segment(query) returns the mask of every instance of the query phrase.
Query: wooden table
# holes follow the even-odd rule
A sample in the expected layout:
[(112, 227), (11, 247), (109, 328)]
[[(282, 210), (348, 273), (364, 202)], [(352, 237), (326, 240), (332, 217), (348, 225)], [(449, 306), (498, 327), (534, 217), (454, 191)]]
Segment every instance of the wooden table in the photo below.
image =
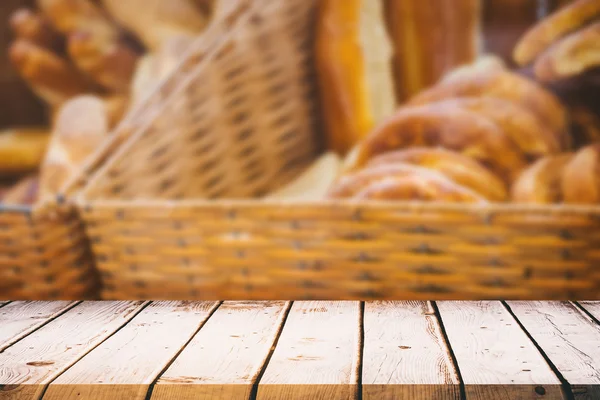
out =
[(600, 302), (365, 302), (11, 302), (0, 305), (0, 399), (101, 399), (288, 399), (292, 398), (311, 399), (600, 399)]

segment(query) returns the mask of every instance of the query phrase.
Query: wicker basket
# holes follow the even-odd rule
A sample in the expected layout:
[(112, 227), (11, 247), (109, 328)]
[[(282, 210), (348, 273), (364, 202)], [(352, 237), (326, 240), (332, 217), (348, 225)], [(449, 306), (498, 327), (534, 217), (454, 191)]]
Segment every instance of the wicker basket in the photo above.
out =
[(72, 206), (60, 206), (55, 204), (37, 208), (0, 206), (0, 300), (50, 300), (63, 299), (68, 300), (96, 298), (99, 294), (99, 282), (90, 249), (81, 220)]
[[(98, 170), (91, 169), (80, 181), (88, 183), (78, 199), (104, 283), (103, 297), (113, 299), (283, 299), (600, 299), (600, 208), (482, 206), (364, 202), (281, 203), (247, 199), (262, 194), (295, 176), (320, 150), (315, 138), (316, 110), (311, 54), (316, 0), (256, 1), (252, 7), (212, 26), (204, 39), (186, 56), (177, 72), (158, 90), (144, 126)], [(103, 159), (107, 153), (99, 152), (98, 159)]]

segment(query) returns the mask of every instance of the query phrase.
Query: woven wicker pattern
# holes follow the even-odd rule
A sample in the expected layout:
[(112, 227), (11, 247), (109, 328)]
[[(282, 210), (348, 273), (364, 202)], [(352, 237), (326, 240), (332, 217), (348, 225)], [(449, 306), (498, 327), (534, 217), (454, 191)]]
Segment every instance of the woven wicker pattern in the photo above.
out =
[[(256, 200), (219, 200), (257, 196), (289, 179), (319, 151), (313, 135), (315, 123), (314, 81), (311, 68), (311, 36), (316, 1), (297, 0), (253, 1), (258, 7), (214, 25), (150, 101), (145, 125), (92, 176), (79, 201), (104, 284), (104, 298), (181, 299), (490, 299), (600, 299), (600, 208), (488, 206), (484, 208), (398, 203), (354, 203), (293, 204), (269, 203)], [(226, 29), (224, 38), (215, 33)]]
[(0, 300), (44, 300), (67, 299), (86, 299), (98, 297), (98, 278), (93, 265), (93, 261), (81, 220), (76, 215), (74, 211), (61, 211), (57, 206), (35, 214), (29, 209), (16, 209), (0, 208)]
[(167, 81), (158, 96), (165, 99), (158, 115), (150, 113), (150, 122), (134, 146), (125, 145), (109, 169), (104, 171), (112, 179), (100, 181), (89, 191), (88, 196), (101, 197), (105, 192), (126, 200), (147, 196), (167, 199), (232, 197), (237, 198), (261, 195), (293, 176), (312, 159), (318, 149), (314, 105), (310, 100), (314, 95), (310, 28), (308, 23), (313, 20), (314, 1), (287, 1), (283, 8), (281, 1), (254, 1), (255, 12), (242, 13), (215, 25), (201, 38), (199, 48), (187, 55), (178, 72)]

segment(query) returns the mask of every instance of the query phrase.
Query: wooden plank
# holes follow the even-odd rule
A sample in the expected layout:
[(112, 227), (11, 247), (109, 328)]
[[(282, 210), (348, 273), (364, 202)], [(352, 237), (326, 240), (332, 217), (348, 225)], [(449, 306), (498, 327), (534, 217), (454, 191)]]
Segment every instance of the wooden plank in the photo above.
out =
[(152, 303), (142, 311), (123, 328), (93, 350), (49, 385), (44, 398), (50, 400), (92, 399), (103, 400), (145, 400), (150, 386), (165, 368), (199, 329), (219, 303), (215, 302), (192, 302), (162, 301)]
[(9, 301), (0, 301), (0, 307), (4, 306), (4, 305), (9, 303)]
[(0, 399), (25, 399), (39, 398), (44, 392), (46, 385), (104, 340), (129, 321), (145, 303), (140, 301), (133, 302), (83, 302), (7, 349), (0, 356)]
[(226, 302), (222, 304), (169, 368), (161, 377), (155, 386), (152, 395), (152, 400), (181, 399), (248, 399), (283, 323), (289, 304), (285, 302)]
[(563, 399), (561, 383), (539, 352), (501, 302), (444, 302), (437, 303), (447, 336), (458, 365), (464, 385), (467, 399)]
[(578, 303), (587, 310), (596, 320), (600, 321), (600, 301), (583, 301)]
[(360, 339), (361, 333), (360, 302), (302, 301), (293, 304), (275, 349), (264, 374), (259, 382), (257, 399), (353, 399), (357, 398), (361, 346)]
[(37, 329), (67, 309), (75, 305), (77, 302), (63, 301), (42, 302), (22, 301), (17, 301), (0, 308), (0, 352)]
[[(600, 327), (574, 304), (567, 302), (508, 302), (509, 307), (559, 372), (569, 383), (575, 398), (586, 399), (600, 399)], [(591, 310), (595, 309), (587, 305)]]
[(410, 399), (460, 399), (460, 382), (441, 332), (438, 320), (430, 303), (419, 301), (386, 302), (366, 302), (364, 313), (364, 347), (362, 360), (362, 387), (363, 399), (395, 399), (399, 398)]

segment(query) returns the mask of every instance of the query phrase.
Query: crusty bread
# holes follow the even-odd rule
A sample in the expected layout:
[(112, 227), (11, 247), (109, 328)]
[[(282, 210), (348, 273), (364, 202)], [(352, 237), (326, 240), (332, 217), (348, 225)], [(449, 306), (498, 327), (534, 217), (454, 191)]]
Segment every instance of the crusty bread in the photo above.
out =
[(576, 204), (596, 204), (600, 203), (600, 144), (594, 144), (580, 149), (565, 167), (562, 176), (562, 185), (563, 199), (565, 203)]
[(600, 1), (596, 0), (576, 0), (561, 9), (549, 17), (543, 20), (530, 29), (519, 42), (515, 48), (513, 56), (516, 62), (520, 65), (527, 65), (548, 49), (551, 45), (564, 36), (600, 16)]
[(58, 107), (70, 98), (93, 90), (93, 86), (68, 62), (49, 50), (22, 39), (17, 39), (11, 46), (9, 55), (12, 63), (17, 71), (35, 93), (52, 107)]
[(11, 15), (9, 23), (14, 34), (17, 38), (26, 40), (39, 46), (50, 49), (54, 49), (58, 47), (60, 42), (59, 36), (50, 23), (44, 16), (29, 9), (23, 8), (17, 10)]
[(395, 97), (392, 64), (392, 47), (386, 30), (382, 0), (323, 0), (320, 6), (317, 28), (316, 51), (317, 68), (320, 87), (321, 101), (324, 112), (329, 148), (343, 154), (362, 138), (379, 122), (393, 113), (397, 105)]
[(549, 127), (540, 120), (538, 116), (529, 110), (507, 100), (499, 98), (482, 96), (483, 97), (460, 97), (431, 104), (436, 107), (452, 109), (462, 109), (474, 112), (489, 119), (498, 125), (519, 148), (528, 161), (534, 161), (544, 156), (561, 152), (561, 144), (559, 139)]
[(563, 154), (545, 157), (535, 162), (522, 172), (511, 188), (511, 198), (513, 202), (520, 203), (549, 204), (561, 202), (563, 197), (561, 186), (561, 177), (564, 168), (573, 157), (572, 153), (563, 153)]
[(380, 165), (411, 164), (435, 170), (441, 173), (455, 182), (476, 192), (491, 201), (505, 201), (507, 197), (506, 185), (496, 176), (474, 160), (459, 153), (440, 148), (425, 148), (418, 147), (414, 148), (386, 153), (372, 159), (367, 165), (368, 168)]
[(437, 85), (420, 93), (410, 100), (409, 105), (420, 105), (458, 97), (479, 96), (495, 97), (511, 101), (534, 113), (559, 137), (563, 149), (569, 148), (571, 144), (571, 139), (568, 133), (568, 121), (566, 109), (556, 96), (535, 82), (518, 74), (505, 70), (493, 69), (491, 70), (475, 71), (470, 75), (459, 78), (441, 82)]
[(90, 95), (76, 97), (65, 104), (60, 110), (55, 121), (49, 148), (41, 168), (40, 181), (40, 198), (44, 199), (57, 194), (62, 189), (64, 184), (74, 175), (87, 157), (92, 154), (107, 137), (110, 126), (110, 116), (105, 102), (100, 98)]
[(446, 109), (433, 105), (403, 108), (380, 125), (360, 143), (345, 161), (344, 171), (355, 170), (363, 166), (374, 157), (387, 152), (412, 147), (441, 147), (459, 152), (476, 160), (487, 167), (506, 183), (511, 182), (527, 162), (517, 146), (497, 124), (474, 112), (460, 109)]
[(434, 84), (449, 71), (455, 67), (472, 62), (477, 58), (481, 47), (482, 37), (480, 30), (481, 20), (481, 0), (476, 0), (387, 0), (387, 12), (395, 53), (394, 59), (397, 96), (400, 101), (405, 101), (422, 90)]
[(33, 171), (39, 167), (44, 157), (50, 136), (48, 130), (43, 128), (24, 128), (20, 129), (14, 129), (0, 132), (0, 176), (5, 176), (18, 175)]
[(597, 22), (565, 37), (551, 47), (536, 59), (534, 66), (535, 75), (540, 80), (547, 82), (552, 82), (572, 77), (584, 73), (589, 70), (600, 66), (600, 22)]
[(426, 176), (416, 175), (412, 175), (399, 178), (386, 178), (370, 184), (360, 191), (355, 197), (356, 199), (371, 200), (381, 200), (430, 201), (450, 203), (485, 203), (486, 199), (469, 189), (457, 184), (441, 175), (437, 175), (431, 174)]
[(397, 163), (397, 164), (371, 166), (352, 174), (341, 177), (329, 191), (328, 197), (335, 199), (365, 199), (388, 200), (413, 200), (461, 202), (480, 202), (485, 201), (484, 197), (467, 188), (460, 185), (434, 170), (410, 164)]

